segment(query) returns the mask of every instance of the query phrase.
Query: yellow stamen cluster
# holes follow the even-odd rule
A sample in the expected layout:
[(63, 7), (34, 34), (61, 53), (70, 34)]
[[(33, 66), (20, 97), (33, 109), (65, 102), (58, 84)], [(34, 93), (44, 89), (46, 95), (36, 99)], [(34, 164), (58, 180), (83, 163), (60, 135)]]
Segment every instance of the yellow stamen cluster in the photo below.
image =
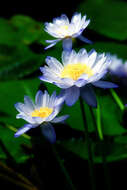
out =
[(69, 26), (68, 25), (64, 25), (59, 28), (62, 30), (68, 30)]
[(61, 73), (60, 77), (63, 78), (70, 78), (74, 80), (76, 80), (83, 74), (87, 74), (88, 76), (89, 77), (93, 75), (94, 74), (91, 68), (85, 64), (77, 63), (75, 64), (69, 64), (65, 66)]
[(39, 108), (41, 109), (36, 109), (32, 112), (31, 116), (34, 117), (38, 117), (45, 118), (49, 116), (53, 111), (53, 109), (52, 108), (44, 107)]
[(69, 26), (67, 25), (63, 25), (61, 26), (60, 26), (57, 32), (60, 34), (67, 33)]

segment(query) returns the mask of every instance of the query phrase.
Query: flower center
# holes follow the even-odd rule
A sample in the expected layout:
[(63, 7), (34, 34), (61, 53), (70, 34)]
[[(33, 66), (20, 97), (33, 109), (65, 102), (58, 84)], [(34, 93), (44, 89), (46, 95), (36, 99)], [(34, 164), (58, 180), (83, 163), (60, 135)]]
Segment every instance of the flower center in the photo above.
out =
[(42, 107), (39, 109), (35, 109), (31, 114), (32, 117), (39, 117), (44, 118), (49, 116), (53, 111), (53, 109), (51, 108), (46, 107)]
[(92, 69), (88, 66), (84, 64), (78, 63), (74, 64), (69, 64), (65, 66), (61, 73), (60, 77), (63, 78), (73, 78), (71, 79), (76, 80), (83, 74), (87, 74), (88, 76), (89, 77), (93, 75), (93, 73)]
[(68, 30), (69, 26), (68, 28), (68, 25), (64, 25), (59, 28), (62, 30)]
[(61, 26), (60, 26), (57, 32), (59, 33), (57, 34), (66, 34), (68, 30), (69, 26), (67, 25), (63, 25)]

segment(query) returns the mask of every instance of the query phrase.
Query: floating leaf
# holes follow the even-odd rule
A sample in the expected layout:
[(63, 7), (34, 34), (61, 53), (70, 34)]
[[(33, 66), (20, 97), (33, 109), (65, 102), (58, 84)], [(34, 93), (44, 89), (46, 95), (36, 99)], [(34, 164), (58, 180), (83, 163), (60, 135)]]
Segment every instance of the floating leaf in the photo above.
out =
[(6, 123), (6, 124), (10, 124), (14, 126), (15, 127), (21, 127), (25, 122), (21, 119), (16, 119), (16, 116), (17, 112), (15, 108), (14, 109), (14, 104), (18, 102), (23, 102), (24, 95), (27, 95), (34, 98), (36, 93), (40, 82), (39, 79), (35, 79), (33, 80), (21, 80), (4, 82), (0, 82), (0, 87), (1, 91), (0, 96), (1, 103), (0, 104), (0, 114), (1, 112), (4, 114), (1, 114), (0, 121)]
[(127, 46), (125, 45), (112, 42), (95, 42), (94, 44), (90, 45), (86, 45), (85, 47), (89, 52), (93, 47), (99, 54), (99, 52), (104, 53), (102, 52), (109, 53), (118, 55), (118, 57), (125, 59), (127, 59), (127, 52), (126, 54), (127, 50)]
[[(22, 144), (27, 144), (27, 146), (31, 146), (30, 139), (25, 138), (22, 136), (18, 138), (14, 138), (14, 132), (7, 128), (2, 126), (1, 124), (0, 127), (0, 138), (6, 149), (9, 153), (17, 163), (22, 163), (26, 161), (27, 159), (31, 157), (31, 155), (27, 155), (24, 153), (22, 148), (21, 147)], [(0, 158), (5, 159), (9, 158), (8, 157), (8, 156), (4, 150), (0, 148)]]
[[(110, 145), (105, 144), (101, 145), (98, 143), (92, 142), (92, 146), (93, 156), (94, 163), (102, 163), (102, 158), (101, 153), (103, 147), (103, 151), (105, 151), (107, 152), (106, 157), (107, 162), (112, 162), (120, 160), (127, 159), (127, 146), (117, 143), (110, 143)], [(64, 151), (61, 148), (65, 148), (63, 149), (70, 152), (73, 153), (79, 157), (83, 159), (88, 160), (88, 154), (87, 147), (86, 143), (82, 140), (65, 140), (67, 141), (63, 141), (58, 143), (57, 144), (59, 148), (60, 146), (60, 150)], [(99, 154), (97, 154), (97, 149), (99, 149), (101, 150), (99, 152)], [(101, 147), (102, 145), (101, 149), (100, 149), (100, 145)]]
[(99, 100), (100, 104), (100, 108), (102, 120), (102, 129), (104, 134), (107, 135), (119, 135), (127, 132), (127, 131), (124, 127), (123, 129), (122, 122), (122, 113), (118, 106), (114, 101), (111, 96), (112, 95), (104, 95), (100, 96)]
[(20, 39), (18, 34), (14, 27), (10, 24), (8, 20), (1, 18), (0, 19), (0, 44), (9, 45), (15, 45), (19, 43)]
[(37, 70), (42, 65), (43, 61), (44, 55), (39, 55), (34, 53), (26, 46), (25, 45), (13, 46), (10, 47), (5, 45), (0, 45), (0, 80), (5, 80), (21, 78), (30, 74)]
[(33, 43), (33, 42), (38, 40), (41, 36), (42, 31), (41, 27), (42, 29), (42, 24), (36, 21), (30, 17), (28, 16), (20, 15), (16, 15), (11, 18), (10, 22), (14, 28), (18, 31), (21, 41), (22, 42), (26, 44), (30, 44)]
[(84, 14), (87, 14), (88, 18), (92, 19), (88, 27), (93, 30), (101, 34), (111, 38), (119, 40), (123, 40), (127, 39), (127, 21), (126, 23), (127, 17), (126, 11), (127, 9), (127, 4), (126, 2), (118, 1), (97, 1), (89, 0), (85, 1), (82, 1), (79, 6), (78, 11), (81, 11), (83, 15)]

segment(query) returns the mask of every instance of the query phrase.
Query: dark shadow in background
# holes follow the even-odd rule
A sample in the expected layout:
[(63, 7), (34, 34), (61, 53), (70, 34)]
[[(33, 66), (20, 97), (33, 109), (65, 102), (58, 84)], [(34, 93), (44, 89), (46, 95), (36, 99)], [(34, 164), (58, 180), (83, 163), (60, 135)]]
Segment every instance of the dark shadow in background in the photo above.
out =
[(4, 17), (5, 18), (9, 18), (14, 15), (17, 14), (22, 14), (30, 16), (40, 21), (51, 21), (53, 17), (56, 17), (61, 15), (62, 14), (67, 14), (70, 18), (75, 11), (76, 13), (76, 8), (80, 1), (73, 1), (73, 2), (65, 0), (64, 1), (62, 0), (57, 1), (55, 0), (51, 1), (47, 0), (37, 1), (32, 1), (28, 2), (27, 0), (25, 1), (18, 1), (12, 2), (6, 1), (2, 1), (0, 5), (0, 16)]
[[(67, 15), (70, 19), (71, 17), (76, 10), (77, 7), (80, 2), (81, 1), (73, 1), (73, 2), (68, 0), (50, 1), (47, 0), (43, 1), (33, 1), (28, 2), (27, 0), (26, 1), (6, 2), (8, 1), (1, 2), (0, 7), (0, 17), (9, 18), (17, 14), (21, 14), (30, 16), (35, 19), (39, 21), (45, 22), (48, 21), (52, 21), (53, 18), (61, 15), (62, 14), (67, 14)], [(87, 180), (87, 175), (88, 169), (87, 162), (79, 159), (78, 157), (73, 157), (69, 156), (65, 163), (69, 171), (74, 182), (78, 188), (78, 189), (82, 189), (82, 184), (84, 187), (84, 182), (86, 185), (86, 190), (87, 190), (87, 186), (89, 182)], [(112, 190), (114, 189), (118, 189), (118, 187), (121, 187), (121, 190), (127, 188), (126, 179), (126, 175), (124, 175), (124, 170), (126, 173), (127, 169), (127, 162), (126, 160), (124, 161), (116, 162), (109, 165), (110, 172), (112, 184)], [(102, 177), (103, 175), (103, 171), (101, 165), (96, 165), (96, 174), (98, 189), (102, 189), (104, 190), (103, 185), (103, 181)], [(55, 172), (56, 171), (52, 172), (52, 176), (54, 174), (55, 176)], [(54, 168), (49, 168), (49, 170), (54, 169)], [(81, 174), (82, 172), (83, 170), (83, 174)], [(66, 133), (68, 132), (67, 130)], [(57, 176), (58, 178), (58, 173)], [(57, 190), (57, 185), (56, 188)], [(46, 190), (48, 189), (43, 189)], [(51, 163), (50, 166), (51, 167)]]

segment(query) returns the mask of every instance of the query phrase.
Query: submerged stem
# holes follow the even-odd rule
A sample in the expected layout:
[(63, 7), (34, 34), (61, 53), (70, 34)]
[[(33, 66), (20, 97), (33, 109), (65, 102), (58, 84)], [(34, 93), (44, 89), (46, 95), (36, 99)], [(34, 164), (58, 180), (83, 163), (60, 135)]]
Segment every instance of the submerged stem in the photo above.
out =
[(80, 98), (80, 104), (82, 115), (83, 120), (84, 124), (85, 134), (88, 150), (88, 159), (89, 169), (90, 173), (91, 181), (92, 190), (95, 190), (96, 188), (95, 180), (94, 167), (92, 152), (91, 139), (90, 141), (89, 135), (87, 123), (85, 113), (83, 101), (81, 97)]
[(114, 99), (121, 110), (122, 112), (124, 109), (125, 108), (123, 103), (122, 102), (122, 101), (115, 91), (114, 89), (110, 89), (110, 91)]
[(93, 110), (90, 106), (90, 111), (93, 119), (96, 131), (96, 135), (97, 134), (99, 139), (99, 143), (101, 147), (101, 153), (103, 166), (104, 174), (106, 189), (109, 190), (111, 189), (110, 186), (109, 171), (108, 170), (107, 163), (106, 154), (104, 146), (104, 140), (102, 128), (101, 121), (101, 115), (99, 101), (98, 103), (98, 107), (96, 111), (97, 115), (97, 119), (96, 120), (93, 112)]

